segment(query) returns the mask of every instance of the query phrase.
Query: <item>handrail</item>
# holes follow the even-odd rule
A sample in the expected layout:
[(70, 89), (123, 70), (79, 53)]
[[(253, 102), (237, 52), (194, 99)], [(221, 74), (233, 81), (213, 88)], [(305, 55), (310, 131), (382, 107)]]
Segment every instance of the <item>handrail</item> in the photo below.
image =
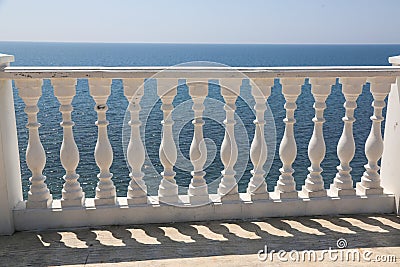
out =
[(156, 74), (158, 78), (205, 78), (209, 79), (224, 78), (243, 78), (243, 74), (251, 78), (286, 78), (303, 77), (305, 78), (322, 77), (393, 77), (400, 76), (400, 66), (332, 66), (290, 67), (191, 67), (116, 67), (40, 67), (22, 66), (20, 67), (6, 67), (0, 70), (0, 79), (20, 79), (35, 78), (40, 79), (63, 78), (149, 78)]

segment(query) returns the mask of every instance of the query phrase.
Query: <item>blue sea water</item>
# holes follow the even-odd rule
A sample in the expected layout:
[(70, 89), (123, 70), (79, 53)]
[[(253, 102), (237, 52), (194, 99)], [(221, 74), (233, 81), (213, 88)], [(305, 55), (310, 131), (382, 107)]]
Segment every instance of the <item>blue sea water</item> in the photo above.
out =
[[(212, 61), (235, 67), (240, 66), (290, 66), (363, 65), (388, 65), (388, 56), (400, 55), (400, 45), (225, 45), (203, 44), (111, 44), (55, 43), (30, 43), (0, 42), (0, 52), (15, 55), (13, 66), (169, 66), (191, 61)], [(87, 80), (79, 79), (77, 87), (77, 94), (73, 101), (74, 136), (80, 152), (81, 159), (77, 171), (80, 176), (80, 182), (88, 197), (94, 197), (98, 171), (93, 154), (97, 137), (96, 120), (93, 101), (89, 94)], [(58, 111), (59, 105), (49, 81), (44, 80), (43, 95), (40, 100), (38, 119), (41, 124), (40, 135), (48, 159), (44, 172), (47, 177), (46, 181), (54, 197), (60, 198), (64, 172), (59, 159), (59, 151), (62, 140), (61, 115)], [(109, 137), (114, 151), (114, 161), (111, 169), (118, 196), (125, 196), (130, 178), (124, 155), (122, 141), (123, 123), (128, 103), (123, 96), (122, 80), (113, 80), (112, 93), (108, 102)], [(341, 93), (341, 86), (337, 83), (332, 89), (332, 94), (328, 97), (325, 118), (324, 133), (326, 145), (326, 156), (322, 164), (325, 187), (328, 188), (336, 173), (336, 167), (339, 163), (336, 153), (336, 146), (341, 134), (344, 98)], [(294, 165), (297, 189), (301, 188), (308, 173), (307, 168), (310, 164), (307, 153), (307, 148), (313, 129), (312, 119), (314, 115), (313, 98), (310, 91), (311, 85), (306, 81), (297, 103), (295, 134), (298, 147), (298, 154)], [(357, 102), (358, 106), (355, 112), (354, 134), (356, 145), (356, 154), (351, 164), (354, 182), (359, 181), (367, 161), (364, 154), (364, 144), (369, 132), (371, 123), (369, 117), (372, 113), (372, 98), (367, 83)], [(271, 168), (267, 176), (268, 188), (271, 192), (278, 178), (281, 165), (278, 154), (279, 145), (283, 135), (285, 111), (283, 107), (284, 99), (277, 79), (268, 102), (275, 121), (276, 131), (276, 149)], [(159, 100), (152, 110), (146, 126), (146, 146), (150, 161), (158, 173), (163, 170), (158, 158), (158, 151), (161, 139), (161, 125), (162, 113), (159, 109), (160, 105)], [(30, 173), (26, 165), (25, 156), (27, 141), (26, 116), (23, 111), (24, 105), (14, 87), (14, 96), (21, 162), (21, 171), (25, 198), (29, 187), (29, 180)], [(219, 175), (223, 167), (219, 157), (219, 151), (225, 131), (221, 122), (205, 119), (204, 136), (213, 140), (217, 147), (216, 159), (206, 170), (206, 179), (209, 184)], [(249, 143), (254, 135), (253, 115), (245, 102), (240, 98), (237, 103), (239, 116), (247, 129)], [(191, 123), (186, 123), (179, 135), (179, 147), (184, 157), (188, 158), (190, 144), (193, 136), (193, 127)], [(181, 81), (175, 101), (175, 106), (190, 100), (187, 86)], [(191, 177), (189, 171), (177, 169), (176, 181), (183, 187), (188, 186)], [(151, 194), (156, 194), (159, 177), (150, 175), (145, 177)], [(244, 192), (250, 177), (251, 164), (250, 161), (243, 176), (239, 183), (239, 191)], [(218, 85), (209, 87), (209, 97), (222, 101)], [(151, 80), (146, 84), (146, 92), (155, 89), (155, 82)], [(244, 81), (242, 91), (249, 90), (248, 81)], [(188, 117), (192, 118), (193, 114), (189, 112)]]

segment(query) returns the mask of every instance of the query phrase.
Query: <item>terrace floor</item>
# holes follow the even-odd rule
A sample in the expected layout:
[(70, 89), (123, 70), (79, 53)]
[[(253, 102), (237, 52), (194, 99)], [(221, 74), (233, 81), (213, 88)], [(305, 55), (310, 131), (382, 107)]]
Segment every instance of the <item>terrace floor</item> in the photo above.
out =
[[(321, 216), (294, 218), (290, 217), (243, 221), (223, 221), (136, 225), (130, 226), (114, 226), (31, 232), (18, 232), (11, 236), (0, 236), (0, 266), (61, 266), (65, 265), (78, 266), (244, 266), (269, 266), (273, 264), (291, 266), (307, 263), (307, 266), (321, 266), (319, 260), (324, 257), (323, 264), (335, 266), (342, 265), (355, 266), (384, 266), (396, 265), (396, 263), (382, 263), (377, 260), (393, 261), (393, 255), (400, 263), (400, 217), (393, 215), (380, 215), (334, 216)], [(278, 253), (274, 253), (274, 257), (272, 263), (270, 258), (265, 261), (258, 260), (257, 252), (264, 249), (266, 244), (269, 252), (283, 250), (287, 252), (282, 257), (290, 261), (284, 263), (278, 259)], [(289, 259), (290, 250), (296, 250), (299, 254), (291, 253), (294, 258), (306, 250), (315, 250), (318, 256), (316, 260), (307, 260), (295, 263)], [(347, 255), (345, 251), (363, 254), (369, 251), (366, 255), (372, 261), (368, 262), (361, 258), (360, 261), (346, 261)], [(323, 254), (322, 250), (330, 250), (337, 250), (338, 260), (330, 259), (328, 254)], [(337, 248), (337, 240), (343, 238), (347, 243), (347, 247), (342, 249)], [(346, 255), (342, 262), (341, 255)]]

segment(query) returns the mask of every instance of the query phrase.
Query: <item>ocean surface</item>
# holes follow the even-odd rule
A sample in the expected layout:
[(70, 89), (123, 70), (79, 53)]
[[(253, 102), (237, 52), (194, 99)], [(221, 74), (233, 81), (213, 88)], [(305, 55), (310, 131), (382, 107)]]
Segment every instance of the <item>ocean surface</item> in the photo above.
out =
[[(284, 66), (369, 65), (388, 65), (388, 56), (400, 55), (400, 45), (225, 45), (203, 44), (111, 44), (55, 43), (30, 43), (0, 42), (0, 53), (12, 54), (16, 57), (13, 66), (169, 66), (194, 61), (210, 61), (234, 67)], [(73, 101), (74, 136), (80, 152), (80, 162), (76, 172), (81, 176), (79, 180), (88, 197), (94, 197), (98, 171), (93, 154), (97, 138), (96, 113), (93, 108), (95, 103), (89, 95), (87, 79), (79, 79), (77, 87), (77, 94)], [(61, 115), (58, 110), (59, 105), (49, 81), (45, 80), (39, 106), (38, 121), (43, 125), (40, 129), (40, 137), (46, 153), (47, 161), (44, 173), (47, 177), (46, 182), (54, 198), (60, 198), (62, 189), (64, 172), (59, 159), (59, 152), (62, 140)], [(107, 113), (109, 138), (114, 151), (114, 160), (111, 169), (118, 196), (126, 196), (129, 179), (129, 170), (124, 155), (124, 149), (129, 131), (126, 125), (126, 110), (128, 103), (123, 95), (122, 80), (113, 80), (112, 93), (108, 101), (109, 109)], [(161, 126), (162, 114), (159, 101), (152, 102), (145, 97), (154, 93), (156, 89), (156, 81), (150, 78), (145, 85), (145, 95), (143, 99), (141, 117), (149, 113), (142, 126), (148, 156), (143, 169), (146, 174), (145, 179), (150, 194), (156, 195), (162, 169), (158, 156), (158, 152), (161, 140)], [(222, 99), (218, 83), (209, 86), (209, 107), (205, 112), (204, 137), (208, 139), (207, 143), (210, 151), (206, 179), (210, 186), (210, 192), (215, 193), (220, 171), (224, 169), (220, 159), (219, 151), (224, 135), (223, 121), (225, 114), (221, 104)], [(341, 119), (344, 115), (344, 98), (341, 92), (341, 85), (338, 83), (332, 87), (332, 93), (328, 98), (325, 113), (324, 135), (326, 144), (326, 156), (322, 164), (325, 187), (328, 188), (337, 171), (336, 167), (339, 163), (336, 153), (336, 147), (342, 131), (343, 123)], [(180, 193), (184, 193), (191, 180), (190, 170), (189, 151), (193, 133), (191, 102), (187, 87), (184, 80), (180, 80), (177, 96), (174, 101), (175, 106), (180, 106), (184, 111), (176, 114), (174, 127), (178, 127), (180, 131), (176, 138), (180, 157), (176, 169), (176, 179), (180, 187)], [(298, 155), (293, 166), (295, 170), (294, 176), (299, 190), (304, 183), (310, 164), (307, 153), (307, 148), (313, 129), (314, 110), (312, 106), (314, 101), (310, 91), (311, 86), (306, 79), (297, 103), (295, 134), (298, 147)], [(266, 132), (268, 141), (269, 157), (265, 170), (270, 169), (267, 176), (268, 189), (272, 191), (279, 176), (281, 164), (278, 153), (279, 145), (283, 135), (285, 111), (283, 107), (284, 101), (279, 80), (276, 80), (268, 104)], [(238, 132), (240, 171), (244, 173), (239, 182), (239, 191), (244, 192), (251, 176), (252, 165), (248, 157), (248, 147), (254, 135), (252, 104), (249, 94), (250, 90), (248, 80), (244, 79), (241, 91), (243, 95), (237, 102), (237, 117), (238, 123), (235, 128)], [(367, 83), (357, 102), (358, 106), (355, 112), (354, 134), (356, 145), (356, 154), (351, 164), (353, 180), (359, 182), (364, 170), (363, 165), (367, 163), (364, 153), (364, 144), (371, 126), (370, 117), (373, 111), (371, 106), (372, 100)], [(24, 197), (29, 189), (30, 172), (26, 166), (25, 157), (28, 133), (25, 127), (27, 118), (23, 111), (24, 105), (14, 87), (14, 96), (22, 173)]]

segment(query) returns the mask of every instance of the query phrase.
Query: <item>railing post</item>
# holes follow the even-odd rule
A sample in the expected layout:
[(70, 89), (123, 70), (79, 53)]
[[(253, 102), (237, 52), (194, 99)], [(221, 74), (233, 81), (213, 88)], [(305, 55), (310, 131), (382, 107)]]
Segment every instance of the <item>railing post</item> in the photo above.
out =
[[(384, 189), (385, 192), (391, 193), (395, 194), (396, 204), (396, 211), (398, 215), (400, 212), (399, 208), (400, 204), (400, 187), (399, 170), (398, 166), (400, 165), (400, 92), (400, 77), (397, 77), (395, 84), (392, 84), (390, 94), (389, 92), (386, 116), (384, 138), (384, 148), (381, 163), (381, 185)], [(390, 63), (395, 66), (400, 66), (400, 56), (388, 58)]]
[(97, 114), (96, 126), (98, 127), (98, 136), (94, 154), (96, 163), (100, 170), (100, 172), (97, 176), (99, 180), (96, 189), (95, 206), (106, 205), (116, 205), (116, 189), (112, 180), (113, 174), (109, 172), (113, 161), (113, 151), (108, 137), (107, 128), (109, 122), (106, 118), (106, 113), (108, 109), (107, 100), (111, 93), (111, 87), (112, 79), (89, 79), (89, 87), (90, 93), (96, 104), (94, 108)]
[(63, 178), (65, 182), (63, 186), (61, 203), (62, 207), (79, 206), (83, 206), (85, 202), (85, 194), (82, 189), (78, 180), (80, 175), (75, 172), (80, 160), (78, 147), (75, 142), (72, 128), (75, 124), (72, 120), (72, 116), (71, 114), (73, 110), (72, 101), (76, 93), (76, 88), (77, 79), (52, 79), (52, 84), (54, 89), (54, 93), (60, 104), (59, 110), (62, 114), (62, 121), (60, 125), (63, 129), (63, 139), (60, 150), (60, 160), (62, 165), (66, 172)]
[[(8, 79), (0, 79), (0, 235), (11, 234), (14, 232), (13, 209), (17, 203), (23, 200), (22, 193), (22, 187), (20, 169), (20, 165), (18, 145), (14, 106), (12, 87), (12, 81)], [(8, 55), (0, 54), (0, 72), (12, 62), (14, 61), (14, 56)]]
[(335, 78), (311, 78), (310, 82), (312, 86), (311, 92), (313, 95), (315, 102), (313, 106), (315, 110), (315, 117), (313, 118), (314, 126), (313, 133), (308, 146), (308, 155), (312, 166), (308, 167), (309, 173), (302, 189), (302, 193), (306, 198), (323, 197), (327, 196), (326, 190), (324, 188), (324, 182), (321, 173), (323, 170), (321, 167), (321, 163), (325, 157), (326, 147), (323, 132), (323, 123), (325, 122), (324, 111), (326, 108), (326, 99), (330, 94), (332, 85), (335, 84)]
[(159, 152), (160, 161), (164, 168), (163, 172), (161, 172), (162, 177), (163, 177), (160, 183), (158, 192), (159, 202), (164, 202), (170, 204), (179, 202), (178, 191), (178, 186), (174, 178), (176, 174), (174, 168), (177, 158), (177, 151), (173, 136), (173, 126), (174, 122), (172, 118), (172, 111), (174, 110), (173, 101), (177, 93), (177, 89), (178, 81), (175, 79), (158, 79), (157, 89), (157, 93), (162, 102), (161, 109), (163, 113), (162, 128), (162, 137)]
[(28, 128), (28, 142), (26, 150), (26, 164), (32, 175), (29, 179), (30, 183), (30, 189), (28, 193), (28, 198), (26, 204), (26, 208), (31, 209), (42, 209), (51, 207), (53, 200), (46, 183), (46, 177), (43, 173), (46, 163), (46, 153), (40, 139), (39, 129), (41, 125), (38, 121), (37, 115), (39, 111), (38, 102), (42, 95), (42, 90), (43, 80), (41, 79), (25, 78), (27, 79), (19, 79), (15, 81), (15, 85), (18, 89), (19, 95), (25, 104), (24, 112), (27, 116), (27, 121), (26, 128)]
[(209, 200), (208, 187), (204, 177), (206, 173), (203, 168), (206, 162), (207, 156), (207, 150), (203, 135), (203, 124), (204, 126), (203, 113), (205, 107), (203, 103), (208, 93), (208, 81), (202, 80), (192, 80), (188, 79), (187, 84), (189, 88), (189, 94), (192, 98), (193, 102), (194, 119), (192, 122), (194, 126), (194, 133), (189, 153), (191, 162), (193, 166), (193, 171), (191, 172), (192, 178), (189, 186), (188, 193), (191, 204), (207, 204)]
[(365, 154), (368, 161), (366, 165), (364, 165), (365, 170), (360, 182), (356, 184), (357, 195), (379, 195), (383, 194), (383, 189), (381, 185), (381, 180), (379, 170), (380, 170), (379, 161), (381, 159), (383, 152), (383, 142), (381, 130), (381, 123), (384, 119), (382, 112), (383, 108), (386, 106), (385, 99), (389, 93), (391, 88), (391, 84), (395, 82), (395, 77), (371, 77), (366, 80), (370, 83), (370, 91), (373, 97), (372, 108), (373, 106), (373, 114), (370, 118), (372, 124), (370, 132), (365, 144)]
[(304, 83), (304, 78), (281, 78), (282, 90), (282, 94), (284, 95), (285, 101), (284, 107), (286, 111), (286, 116), (284, 120), (285, 125), (285, 129), (279, 149), (279, 155), (281, 159), (282, 165), (280, 169), (281, 174), (278, 179), (274, 194), (278, 199), (290, 199), (297, 198), (298, 194), (296, 190), (296, 184), (293, 176), (294, 170), (292, 166), (297, 156), (297, 146), (294, 133), (294, 125), (296, 121), (294, 114), (297, 108), (296, 101), (301, 92), (301, 88)]
[(329, 194), (333, 197), (337, 197), (357, 194), (353, 186), (353, 180), (352, 180), (350, 163), (354, 157), (356, 148), (353, 133), (353, 123), (355, 122), (354, 113), (357, 106), (356, 100), (362, 92), (362, 88), (367, 78), (351, 77), (346, 78), (341, 78), (340, 80), (342, 84), (342, 92), (345, 98), (344, 109), (345, 107), (345, 114), (342, 120), (344, 124), (342, 133), (337, 146), (337, 154), (340, 161), (340, 165), (336, 167), (338, 171), (330, 187)]
[(127, 159), (128, 163), (131, 168), (131, 171), (129, 175), (131, 179), (128, 188), (127, 197), (128, 205), (145, 204), (147, 203), (147, 187), (143, 179), (144, 175), (142, 169), (145, 159), (145, 151), (140, 134), (140, 129), (141, 123), (139, 114), (141, 109), (140, 103), (141, 99), (144, 94), (144, 90), (143, 79), (123, 79), (124, 90), (124, 94), (128, 101), (128, 109), (130, 113), (130, 119), (129, 124), (131, 133), (127, 150)]
[(263, 168), (264, 165), (268, 158), (268, 147), (265, 139), (264, 130), (266, 122), (264, 119), (264, 115), (267, 108), (267, 101), (271, 93), (271, 88), (274, 82), (274, 78), (268, 78), (264, 79), (256, 79), (252, 80), (252, 87), (251, 91), (255, 101), (254, 109), (256, 114), (254, 122), (255, 126), (255, 131), (253, 140), (250, 149), (250, 156), (253, 166), (253, 170), (250, 171), (252, 175), (247, 188), (247, 193), (249, 194), (252, 201), (269, 199), (269, 196), (265, 179), (266, 173)]
[(224, 120), (225, 128), (225, 133), (221, 148), (221, 160), (224, 166), (224, 169), (221, 173), (223, 176), (219, 185), (218, 192), (222, 202), (227, 201), (238, 201), (239, 199), (238, 186), (235, 178), (236, 172), (234, 169), (238, 156), (238, 149), (235, 137), (235, 132), (234, 127), (236, 123), (234, 116), (236, 108), (235, 102), (240, 94), (240, 88), (242, 83), (242, 79), (220, 79), (221, 90), (221, 94), (223, 97), (225, 102), (224, 109), (226, 113), (226, 119)]

